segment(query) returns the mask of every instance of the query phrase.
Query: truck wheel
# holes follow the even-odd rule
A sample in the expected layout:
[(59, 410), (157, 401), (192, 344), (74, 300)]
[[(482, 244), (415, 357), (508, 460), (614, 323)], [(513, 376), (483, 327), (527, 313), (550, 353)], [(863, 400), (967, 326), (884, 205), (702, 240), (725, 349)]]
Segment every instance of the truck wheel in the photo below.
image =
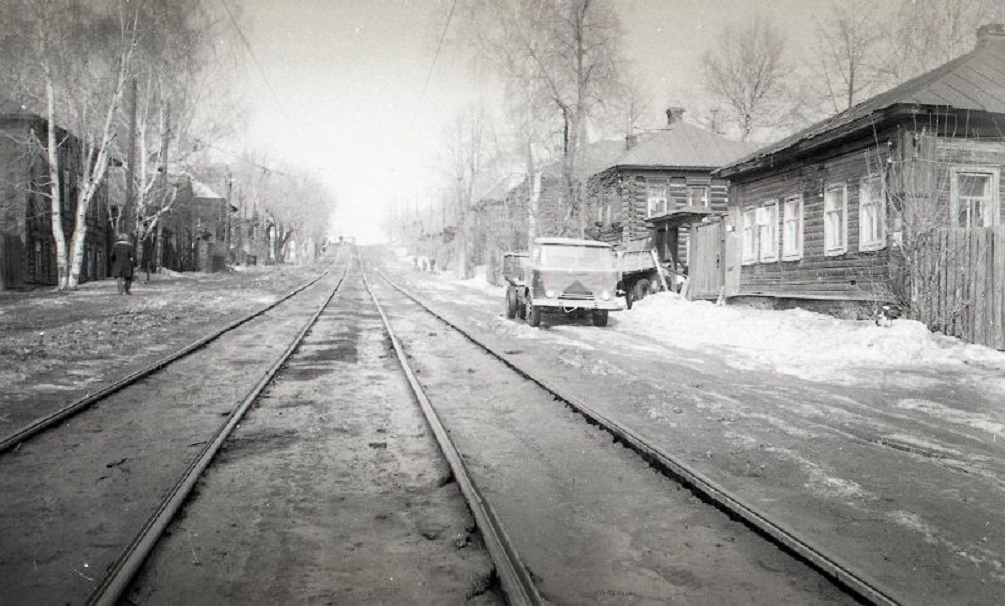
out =
[(526, 312), (526, 318), (529, 325), (533, 327), (539, 327), (541, 320), (541, 311), (540, 307), (530, 304), (528, 304)]
[(525, 302), (526, 298), (522, 301), (514, 294), (514, 305), (516, 312), (517, 316), (521, 319), (526, 319), (527, 315), (527, 307)]
[(603, 327), (607, 326), (609, 313), (608, 310), (594, 310), (592, 318), (594, 326), (599, 327)]
[(517, 304), (515, 294), (511, 288), (508, 288), (506, 292), (506, 318), (512, 319), (516, 317), (517, 311)]
[(646, 279), (642, 279), (635, 283), (633, 290), (633, 298), (635, 301), (639, 301), (645, 298), (650, 292), (650, 282)]
[(625, 293), (626, 306), (629, 311), (632, 307), (634, 300), (633, 293), (633, 289), (628, 289)]

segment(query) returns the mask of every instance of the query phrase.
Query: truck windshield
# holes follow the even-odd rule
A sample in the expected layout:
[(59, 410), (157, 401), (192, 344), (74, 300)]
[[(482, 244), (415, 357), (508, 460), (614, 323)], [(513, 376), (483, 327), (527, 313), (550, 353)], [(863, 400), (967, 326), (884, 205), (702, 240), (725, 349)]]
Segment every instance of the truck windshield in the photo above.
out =
[(584, 269), (612, 271), (615, 269), (612, 251), (605, 247), (592, 247), (568, 245), (545, 245), (540, 247), (540, 255), (539, 259), (540, 265), (546, 267)]

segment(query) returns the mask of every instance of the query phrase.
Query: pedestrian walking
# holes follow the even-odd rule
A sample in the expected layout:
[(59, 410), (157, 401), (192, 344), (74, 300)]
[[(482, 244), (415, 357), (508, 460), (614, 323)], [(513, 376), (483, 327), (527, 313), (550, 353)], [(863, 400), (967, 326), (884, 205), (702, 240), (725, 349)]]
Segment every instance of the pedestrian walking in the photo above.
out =
[(135, 262), (135, 254), (133, 246), (127, 234), (119, 234), (113, 247), (111, 256), (112, 268), (111, 275), (117, 279), (118, 293), (129, 295), (132, 281)]

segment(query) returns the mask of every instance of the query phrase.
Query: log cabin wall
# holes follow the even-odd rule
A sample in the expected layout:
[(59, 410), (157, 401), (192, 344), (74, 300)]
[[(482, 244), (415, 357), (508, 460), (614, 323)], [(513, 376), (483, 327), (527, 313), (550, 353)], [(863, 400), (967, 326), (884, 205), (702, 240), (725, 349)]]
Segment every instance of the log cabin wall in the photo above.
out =
[[(874, 251), (859, 251), (859, 187), (864, 176), (883, 174), (892, 147), (886, 144), (892, 133), (846, 143), (817, 155), (732, 181), (730, 223), (735, 235), (742, 237), (745, 211), (762, 207), (773, 200), (779, 204), (775, 224), (777, 260), (742, 262), (738, 292), (730, 294), (798, 298), (871, 301), (885, 299), (889, 263), (888, 246)], [(846, 251), (840, 254), (825, 255), (824, 192), (827, 185), (846, 185)], [(784, 201), (791, 196), (802, 196), (802, 255), (797, 259), (784, 261), (782, 252), (784, 244)]]

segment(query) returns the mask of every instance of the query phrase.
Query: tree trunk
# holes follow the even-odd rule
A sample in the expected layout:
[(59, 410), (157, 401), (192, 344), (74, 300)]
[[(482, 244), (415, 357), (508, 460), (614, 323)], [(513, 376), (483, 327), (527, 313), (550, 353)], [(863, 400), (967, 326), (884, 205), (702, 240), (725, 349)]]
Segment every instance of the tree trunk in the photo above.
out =
[(47, 116), (46, 139), (47, 156), (50, 180), (50, 195), (51, 227), (56, 249), (57, 277), (57, 287), (61, 290), (68, 288), (69, 273), (66, 242), (62, 222), (61, 173), (56, 135), (55, 114), (55, 93), (50, 75), (46, 73)]

